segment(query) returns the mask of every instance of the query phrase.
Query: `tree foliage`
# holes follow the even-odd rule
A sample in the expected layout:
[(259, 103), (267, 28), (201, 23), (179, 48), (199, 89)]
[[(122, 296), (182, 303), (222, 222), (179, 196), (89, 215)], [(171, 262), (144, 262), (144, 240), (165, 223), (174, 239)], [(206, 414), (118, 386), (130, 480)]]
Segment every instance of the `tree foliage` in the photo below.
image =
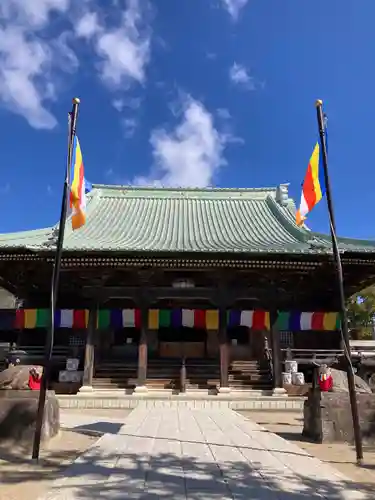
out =
[(350, 331), (352, 338), (359, 339), (372, 339), (373, 324), (375, 313), (375, 284), (354, 295), (348, 300), (347, 307), (348, 320)]

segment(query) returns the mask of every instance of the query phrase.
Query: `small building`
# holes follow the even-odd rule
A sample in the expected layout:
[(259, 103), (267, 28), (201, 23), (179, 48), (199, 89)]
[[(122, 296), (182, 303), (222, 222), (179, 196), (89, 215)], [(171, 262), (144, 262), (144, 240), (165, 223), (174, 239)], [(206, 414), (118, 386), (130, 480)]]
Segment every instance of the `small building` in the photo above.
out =
[[(185, 363), (188, 387), (227, 390), (231, 388), (260, 388), (281, 387), (280, 350), (287, 347), (337, 349), (340, 345), (339, 305), (330, 237), (295, 225), (295, 204), (288, 194), (288, 187), (241, 189), (166, 189), (95, 185), (89, 196), (86, 225), (73, 233), (68, 222), (65, 236), (55, 324), (54, 359), (64, 360), (72, 355), (80, 357), (84, 386), (98, 388), (125, 387), (138, 389), (178, 387), (180, 368)], [(0, 281), (22, 301), (23, 306), (7, 316), (18, 345), (42, 351), (50, 323), (49, 313), (51, 278), (57, 235), (57, 227), (0, 235)], [(375, 280), (375, 242), (340, 238), (339, 245), (342, 256), (346, 294), (351, 295)]]

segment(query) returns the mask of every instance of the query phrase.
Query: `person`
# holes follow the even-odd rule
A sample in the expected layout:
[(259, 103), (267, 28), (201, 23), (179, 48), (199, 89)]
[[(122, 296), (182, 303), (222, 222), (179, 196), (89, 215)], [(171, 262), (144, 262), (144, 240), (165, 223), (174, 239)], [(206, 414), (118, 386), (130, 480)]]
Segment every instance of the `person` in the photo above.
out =
[(41, 384), (41, 376), (35, 368), (31, 368), (29, 372), (29, 379), (28, 383), (30, 390), (40, 390)]

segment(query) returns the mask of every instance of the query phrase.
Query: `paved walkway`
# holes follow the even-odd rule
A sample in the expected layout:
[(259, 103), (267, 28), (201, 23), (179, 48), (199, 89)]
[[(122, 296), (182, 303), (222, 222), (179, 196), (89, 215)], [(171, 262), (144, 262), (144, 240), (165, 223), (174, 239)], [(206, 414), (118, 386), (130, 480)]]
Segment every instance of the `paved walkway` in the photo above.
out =
[(43, 500), (89, 500), (104, 499), (108, 500), (155, 499), (183, 499), (296, 500), (321, 499), (360, 500), (373, 498), (373, 493), (361, 492), (358, 487), (334, 470), (290, 443), (230, 410), (217, 411), (182, 409), (146, 409), (136, 408), (126, 419), (122, 426), (115, 421), (101, 422), (97, 419), (82, 415), (76, 425), (90, 429), (107, 424), (106, 434), (70, 467)]

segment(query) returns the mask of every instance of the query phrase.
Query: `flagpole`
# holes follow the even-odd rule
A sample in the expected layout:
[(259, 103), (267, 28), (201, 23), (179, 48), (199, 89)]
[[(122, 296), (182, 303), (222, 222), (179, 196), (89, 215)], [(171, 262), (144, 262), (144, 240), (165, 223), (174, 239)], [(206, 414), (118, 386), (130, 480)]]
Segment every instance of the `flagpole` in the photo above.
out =
[(32, 453), (32, 459), (38, 460), (39, 456), (45, 405), (46, 394), (49, 384), (51, 368), (51, 361), (54, 343), (55, 327), (55, 313), (59, 283), (62, 254), (67, 212), (70, 170), (72, 161), (72, 150), (76, 129), (76, 125), (80, 100), (74, 97), (69, 130), (67, 162), (63, 192), (56, 250), (52, 274), (51, 292), (50, 301), (50, 330), (46, 340), (45, 349), (44, 367), (39, 395), (38, 406)]
[(353, 425), (357, 464), (360, 465), (363, 459), (363, 452), (362, 439), (359, 419), (358, 406), (356, 396), (354, 373), (351, 361), (348, 324), (345, 299), (344, 284), (342, 265), (336, 234), (336, 228), (328, 168), (327, 146), (324, 121), (323, 104), (321, 100), (316, 100), (317, 117), (323, 163), (327, 202), (333, 251), (337, 275), (337, 284), (339, 293), (341, 320), (341, 326), (344, 343), (344, 351), (346, 362), (346, 366), (348, 385)]

